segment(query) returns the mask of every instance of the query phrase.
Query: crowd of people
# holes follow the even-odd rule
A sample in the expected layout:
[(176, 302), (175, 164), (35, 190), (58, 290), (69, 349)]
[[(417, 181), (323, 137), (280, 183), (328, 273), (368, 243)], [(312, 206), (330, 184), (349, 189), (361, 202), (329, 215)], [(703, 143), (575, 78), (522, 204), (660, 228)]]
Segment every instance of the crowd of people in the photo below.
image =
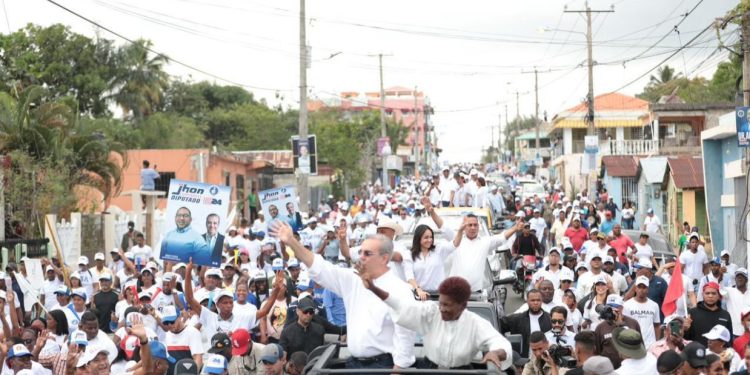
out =
[[(521, 177), (512, 170), (490, 172), (492, 165), (449, 166), (426, 179), (402, 178), (392, 190), (371, 183), (349, 198), (329, 196), (294, 227), (283, 221), (265, 222), (253, 196), (251, 215), (223, 233), (222, 263), (218, 268), (162, 261), (131, 222), (118, 248), (95, 254), (93, 264), (83, 255), (74, 266), (54, 257), (43, 261), (45, 278), (39, 302), (23, 296), (27, 273), (23, 259), (17, 264), (11, 262), (0, 277), (0, 321), (5, 339), (0, 345), (4, 374), (174, 374), (192, 365), (209, 374), (301, 374), (312, 351), (328, 342), (346, 342), (349, 354), (345, 366), (352, 369), (382, 368), (465, 369), (482, 364), (521, 374), (746, 374), (750, 357), (750, 298), (747, 269), (731, 263), (729, 250), (711, 257), (697, 228), (685, 224), (685, 233), (665, 259), (649, 246), (649, 237), (664, 230), (658, 218), (649, 208), (642, 224), (635, 223), (633, 206), (628, 201), (620, 209), (602, 187), (597, 193), (567, 196), (560, 185), (541, 180), (546, 192), (532, 196), (521, 194)], [(515, 260), (508, 265), (523, 275), (522, 257), (534, 257), (538, 263), (525, 294), (527, 301), (516, 311), (500, 317), (499, 330), (485, 318), (467, 309), (469, 300), (493, 283), (486, 278), (487, 257), (499, 248), (507, 248)], [(440, 207), (467, 207), (461, 221), (446, 223), (440, 214)], [(669, 299), (667, 293), (679, 283), (682, 296)], [(635, 240), (623, 233), (624, 228), (640, 230)], [(511, 345), (505, 334), (519, 334), (522, 340)], [(490, 235), (481, 228), (496, 226), (504, 228)], [(494, 223), (470, 212), (488, 212)], [(421, 354), (415, 350), (415, 342), (422, 342)], [(398, 242), (404, 232), (413, 236)]]

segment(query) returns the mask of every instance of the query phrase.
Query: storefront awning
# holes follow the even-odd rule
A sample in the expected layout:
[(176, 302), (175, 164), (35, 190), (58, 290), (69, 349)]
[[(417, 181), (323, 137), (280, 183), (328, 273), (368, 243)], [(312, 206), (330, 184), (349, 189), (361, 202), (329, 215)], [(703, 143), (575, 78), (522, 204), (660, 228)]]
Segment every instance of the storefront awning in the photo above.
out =
[[(595, 121), (595, 128), (606, 128), (629, 127), (641, 127), (645, 124), (643, 119), (620, 119), (612, 120), (603, 119)], [(585, 129), (589, 125), (582, 119), (564, 119), (554, 123), (554, 128), (564, 128)]]

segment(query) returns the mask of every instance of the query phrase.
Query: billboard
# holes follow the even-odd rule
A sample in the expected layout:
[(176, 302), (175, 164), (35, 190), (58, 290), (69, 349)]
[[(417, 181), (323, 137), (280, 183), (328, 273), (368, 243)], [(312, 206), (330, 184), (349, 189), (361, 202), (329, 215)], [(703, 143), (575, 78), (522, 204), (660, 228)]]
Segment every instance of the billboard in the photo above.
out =
[(265, 219), (269, 228), (277, 221), (281, 220), (290, 225), (295, 232), (302, 230), (303, 228), (302, 218), (299, 212), (299, 207), (295, 187), (291, 185), (267, 190), (259, 192), (260, 203)]
[(293, 136), (291, 140), (292, 142), (292, 149), (294, 157), (294, 167), (298, 172), (302, 174), (317, 175), (317, 152), (316, 135), (309, 135), (306, 140), (302, 139), (298, 136)]
[(195, 264), (216, 267), (220, 265), (225, 233), (228, 226), (227, 219), (230, 205), (231, 187), (171, 179), (169, 187), (165, 224), (166, 232), (161, 244), (160, 260), (176, 262), (188, 262), (191, 256)]

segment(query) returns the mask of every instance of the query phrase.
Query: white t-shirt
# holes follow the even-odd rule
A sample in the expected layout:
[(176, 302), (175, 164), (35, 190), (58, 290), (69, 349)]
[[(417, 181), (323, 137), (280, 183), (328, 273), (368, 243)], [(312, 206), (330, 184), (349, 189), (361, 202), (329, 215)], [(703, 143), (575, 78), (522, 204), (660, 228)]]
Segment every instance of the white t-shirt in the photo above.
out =
[(634, 297), (624, 303), (623, 308), (623, 314), (632, 318), (638, 321), (641, 331), (641, 333), (645, 347), (650, 347), (651, 344), (656, 341), (654, 326), (654, 324), (660, 324), (660, 309), (658, 304), (649, 299), (644, 303), (638, 302)]
[(644, 258), (644, 257), (649, 259), (654, 256), (653, 255), (653, 250), (650, 245), (646, 244), (647, 245), (641, 245), (640, 243), (636, 242), (634, 245), (636, 250), (635, 254), (635, 258)]
[(581, 312), (576, 307), (572, 310), (569, 309), (566, 321), (566, 327), (572, 327), (573, 332), (578, 332), (583, 319)]
[(57, 301), (55, 292), (62, 283), (57, 277), (52, 281), (47, 280), (49, 279), (45, 279), (43, 286), (42, 295), (46, 296), (45, 297), (45, 301), (44, 306), (47, 311), (51, 311), (54, 306), (58, 304)]
[(709, 260), (705, 252), (698, 249), (695, 254), (689, 250), (684, 251), (680, 254), (679, 259), (682, 264), (684, 264), (684, 274), (693, 279), (699, 280), (703, 275), (703, 266), (709, 263)]
[(529, 220), (530, 228), (531, 229), (535, 229), (537, 238), (541, 243), (544, 233), (545, 228), (546, 230), (547, 224), (543, 217), (540, 216), (539, 218), (534, 217)]
[(203, 326), (202, 331), (206, 337), (211, 338), (216, 332), (223, 332), (228, 334), (239, 328), (243, 328), (249, 331), (255, 326), (256, 315), (253, 313), (237, 312), (233, 312), (232, 316), (227, 320), (221, 319), (218, 313), (215, 313), (203, 306), (200, 313), (200, 322)]
[(165, 343), (168, 351), (177, 350), (184, 350), (183, 348), (187, 346), (189, 349), (192, 355), (199, 355), (204, 353), (204, 348), (203, 346), (200, 332), (194, 327), (190, 326), (186, 326), (180, 333), (166, 332)]
[(147, 245), (141, 247), (137, 245), (133, 245), (130, 250), (134, 256), (134, 262), (137, 266), (139, 264), (144, 264), (150, 260), (153, 256), (153, 252), (151, 247)]
[(80, 277), (81, 285), (85, 290), (87, 295), (86, 298), (86, 303), (90, 303), (92, 299), (94, 293), (94, 289), (93, 284), (96, 283), (98, 284), (98, 280), (95, 280), (93, 274), (88, 270), (86, 271), (78, 271)]
[(646, 229), (646, 231), (653, 233), (658, 233), (659, 229), (660, 229), (661, 225), (660, 219), (655, 215), (653, 216), (649, 216), (647, 215), (644, 219), (644, 223), (643, 223)]
[(540, 331), (541, 329), (540, 328), (539, 319), (542, 315), (541, 311), (540, 313), (536, 315), (529, 313), (530, 321), (530, 332)]
[(61, 309), (64, 313), (67, 319), (68, 323), (69, 333), (71, 333), (76, 330), (77, 330), (79, 325), (81, 316), (85, 313), (86, 309), (82, 312), (75, 311), (73, 304), (71, 304)]
[(625, 208), (621, 210), (621, 214), (623, 219), (629, 219), (633, 217), (634, 215), (634, 210), (631, 208)]

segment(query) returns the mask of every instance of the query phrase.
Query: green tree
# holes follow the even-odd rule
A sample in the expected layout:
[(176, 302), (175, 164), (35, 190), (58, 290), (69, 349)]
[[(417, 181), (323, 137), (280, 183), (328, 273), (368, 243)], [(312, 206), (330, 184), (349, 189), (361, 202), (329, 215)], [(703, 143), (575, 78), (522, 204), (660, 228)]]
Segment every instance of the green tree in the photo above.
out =
[(42, 169), (49, 167), (60, 171), (65, 177), (66, 192), (73, 195), (75, 187), (82, 186), (92, 187), (102, 193), (103, 203), (119, 192), (122, 185), (122, 169), (127, 163), (125, 148), (122, 144), (108, 139), (104, 133), (80, 123), (75, 100), (60, 100), (52, 102), (42, 102), (48, 96), (47, 91), (37, 86), (33, 86), (20, 93), (17, 99), (6, 93), (0, 93), (0, 154), (7, 155), (15, 152), (25, 155), (39, 163)]
[(669, 82), (678, 77), (681, 74), (675, 74), (675, 69), (670, 67), (669, 65), (665, 65), (658, 68), (656, 76), (652, 75), (650, 76), (650, 80), (649, 84), (661, 84)]
[(164, 67), (169, 61), (165, 55), (154, 55), (147, 50), (153, 45), (150, 41), (138, 40), (137, 42), (120, 48), (117, 53), (117, 67), (114, 78), (109, 82), (110, 98), (121, 108), (126, 116), (132, 116), (139, 119), (154, 113), (160, 106), (169, 83), (169, 75), (164, 71)]
[(173, 113), (156, 113), (148, 117), (138, 124), (137, 135), (138, 133), (140, 147), (147, 149), (169, 149), (198, 148), (207, 147), (208, 145), (204, 136), (204, 126), (198, 124), (192, 119), (188, 117)]
[(117, 68), (117, 60), (112, 41), (100, 38), (94, 39), (72, 32), (68, 27), (58, 24), (47, 27), (42, 27), (29, 24), (24, 28), (8, 35), (0, 35), (0, 91), (22, 90), (33, 85), (47, 87), (48, 100), (57, 100), (71, 95), (77, 103), (79, 112), (98, 116), (108, 114), (107, 103), (104, 93), (110, 88), (109, 83), (114, 76)]

